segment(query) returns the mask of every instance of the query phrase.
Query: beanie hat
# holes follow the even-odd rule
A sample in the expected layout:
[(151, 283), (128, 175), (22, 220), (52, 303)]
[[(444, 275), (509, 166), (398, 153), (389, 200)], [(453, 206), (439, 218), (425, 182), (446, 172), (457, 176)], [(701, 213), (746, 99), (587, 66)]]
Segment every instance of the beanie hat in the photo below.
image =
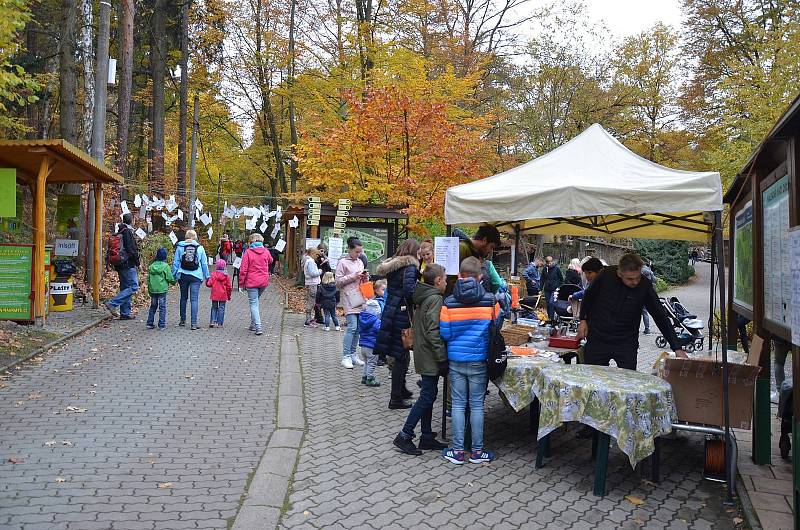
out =
[(369, 314), (375, 315), (377, 316), (381, 315), (381, 310), (379, 302), (378, 303), (375, 299), (371, 299), (366, 302), (364, 311)]
[(219, 270), (225, 270), (227, 263), (226, 265), (226, 261), (220, 258), (221, 259), (217, 259), (216, 264), (216, 269)]
[(155, 258), (158, 261), (166, 261), (167, 259), (167, 251), (165, 248), (161, 247), (157, 250)]

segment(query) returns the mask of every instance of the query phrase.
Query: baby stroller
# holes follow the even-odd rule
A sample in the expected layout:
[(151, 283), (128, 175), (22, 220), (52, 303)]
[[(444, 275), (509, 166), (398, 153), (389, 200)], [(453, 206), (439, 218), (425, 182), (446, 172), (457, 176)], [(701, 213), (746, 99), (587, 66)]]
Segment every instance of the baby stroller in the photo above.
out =
[[(689, 312), (681, 303), (677, 297), (672, 297), (668, 299), (664, 298), (659, 299), (677, 335), (680, 344), (686, 352), (690, 353), (696, 350), (702, 350), (704, 342), (703, 330), (704, 328), (704, 322), (698, 319), (696, 315)], [(667, 347), (667, 340), (661, 335), (656, 337), (655, 343), (658, 347), (663, 348)]]
[(556, 315), (556, 321), (559, 323), (567, 323), (571, 331), (576, 331), (579, 317), (578, 311), (579, 303), (569, 301), (569, 297), (582, 289), (582, 287), (574, 284), (562, 284), (553, 294), (555, 302), (554, 308)]

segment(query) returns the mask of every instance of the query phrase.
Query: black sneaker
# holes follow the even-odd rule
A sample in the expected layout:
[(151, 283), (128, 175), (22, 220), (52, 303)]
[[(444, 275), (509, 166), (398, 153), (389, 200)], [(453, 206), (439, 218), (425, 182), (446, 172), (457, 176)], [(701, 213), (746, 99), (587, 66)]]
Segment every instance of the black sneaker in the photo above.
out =
[(416, 447), (411, 439), (407, 439), (402, 436), (398, 434), (393, 441), (393, 445), (402, 451), (403, 453), (411, 455), (418, 456), (422, 454), (422, 451)]
[(119, 320), (134, 320), (132, 319), (136, 318), (131, 315), (120, 315)]
[(180, 326), (178, 327), (184, 327), (186, 326), (186, 322), (184, 321), (180, 321), (178, 325)]
[(418, 446), (420, 450), (436, 450), (440, 451), (448, 447), (447, 445), (439, 441), (433, 437), (429, 439), (421, 438)]
[(399, 401), (390, 401), (388, 407), (388, 408), (393, 410), (398, 409), (408, 409), (412, 407), (412, 405), (406, 401), (405, 400), (401, 400)]
[(415, 395), (410, 390), (406, 389), (405, 388), (402, 392), (401, 390), (401, 395), (402, 399), (407, 400), (405, 399), (410, 399)]

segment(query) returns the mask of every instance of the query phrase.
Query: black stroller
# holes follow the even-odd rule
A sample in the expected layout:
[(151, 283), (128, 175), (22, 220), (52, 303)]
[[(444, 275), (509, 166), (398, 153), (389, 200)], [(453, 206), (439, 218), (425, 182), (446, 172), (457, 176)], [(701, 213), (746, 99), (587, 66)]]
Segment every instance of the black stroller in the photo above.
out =
[[(574, 284), (562, 284), (553, 294), (555, 302), (554, 308), (556, 315), (556, 323), (567, 323), (571, 331), (577, 330), (577, 326), (579, 319), (579, 315), (577, 311), (573, 315), (573, 304), (569, 301), (569, 297), (582, 289), (582, 287)], [(576, 303), (575, 308), (579, 307)]]
[[(677, 297), (672, 297), (668, 299), (664, 298), (659, 299), (678, 337), (679, 342), (685, 351), (689, 353), (703, 349), (704, 339), (703, 333), (704, 325), (703, 321), (698, 319), (696, 315), (689, 312), (682, 304)], [(661, 335), (656, 337), (655, 343), (658, 347), (663, 348), (667, 347), (667, 340)]]

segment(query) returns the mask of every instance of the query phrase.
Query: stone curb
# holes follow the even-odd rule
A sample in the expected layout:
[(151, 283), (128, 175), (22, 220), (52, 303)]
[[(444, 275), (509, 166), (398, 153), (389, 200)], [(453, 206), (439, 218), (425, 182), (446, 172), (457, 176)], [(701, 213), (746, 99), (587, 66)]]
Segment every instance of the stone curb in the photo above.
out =
[(58, 338), (43, 346), (37, 349), (25, 356), (6, 366), (0, 368), (0, 370), (6, 371), (11, 369), (16, 366), (21, 364), (30, 359), (50, 349), (95, 327), (105, 321), (112, 319), (112, 315), (108, 314), (95, 320), (68, 334)]
[(742, 509), (743, 514), (748, 526), (752, 530), (762, 530), (762, 527), (758, 518), (754, 507), (749, 497), (748, 492), (741, 475), (737, 473), (737, 478), (735, 486), (737, 496)]
[(307, 426), (304, 411), (303, 389), (299, 355), (299, 340), (296, 335), (289, 338), (282, 338), (279, 355), (279, 383), (276, 418), (276, 428), (270, 437), (268, 445), (254, 473), (232, 526), (232, 530), (242, 530), (278, 528), (284, 507), (289, 495), (290, 486)]

